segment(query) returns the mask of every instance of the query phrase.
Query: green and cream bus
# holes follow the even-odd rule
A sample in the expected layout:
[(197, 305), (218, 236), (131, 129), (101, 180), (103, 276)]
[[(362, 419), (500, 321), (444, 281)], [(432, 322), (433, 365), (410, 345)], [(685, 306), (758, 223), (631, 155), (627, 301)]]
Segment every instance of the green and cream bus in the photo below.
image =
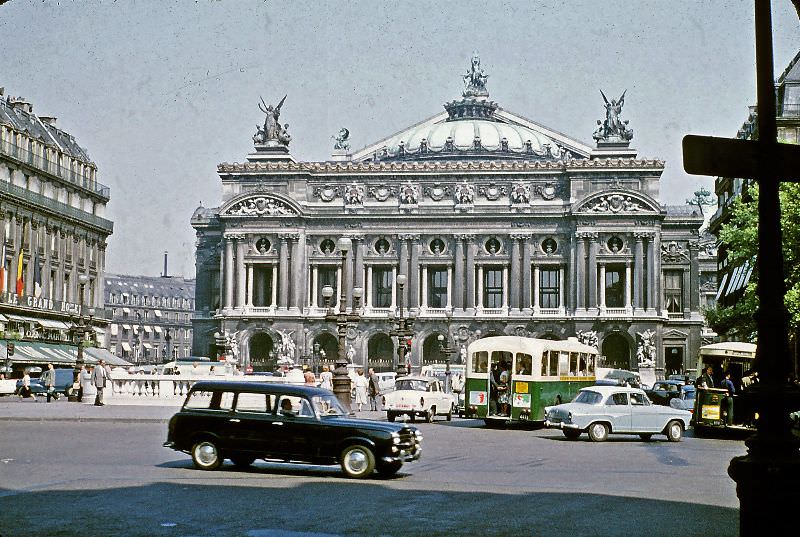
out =
[[(468, 347), (465, 390), (465, 417), (484, 419), (487, 425), (497, 425), (510, 422), (544, 422), (544, 407), (571, 401), (580, 389), (595, 384), (595, 368), (597, 360), (597, 349), (579, 342), (574, 337), (567, 340), (551, 340), (509, 336), (494, 336), (477, 340)], [(504, 383), (500, 382), (502, 369), (507, 370), (502, 380), (509, 379)]]

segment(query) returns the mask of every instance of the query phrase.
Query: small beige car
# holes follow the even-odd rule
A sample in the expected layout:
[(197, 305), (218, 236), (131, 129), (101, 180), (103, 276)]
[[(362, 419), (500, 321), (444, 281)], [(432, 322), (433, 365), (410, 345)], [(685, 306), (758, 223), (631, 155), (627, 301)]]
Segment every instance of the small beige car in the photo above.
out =
[(427, 422), (432, 422), (435, 415), (444, 415), (449, 422), (457, 405), (457, 401), (452, 394), (445, 392), (442, 383), (434, 377), (420, 376), (405, 376), (396, 379), (394, 391), (385, 395), (383, 399), (383, 407), (387, 414), (387, 419), (391, 422), (401, 415), (408, 415), (413, 423), (417, 416), (424, 417)]

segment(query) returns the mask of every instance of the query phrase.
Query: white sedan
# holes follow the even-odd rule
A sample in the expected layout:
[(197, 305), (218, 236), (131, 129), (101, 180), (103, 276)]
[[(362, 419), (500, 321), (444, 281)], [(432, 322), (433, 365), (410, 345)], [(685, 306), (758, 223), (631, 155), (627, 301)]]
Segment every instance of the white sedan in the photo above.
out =
[(452, 419), (452, 415), (456, 407), (457, 402), (453, 395), (445, 392), (441, 383), (437, 378), (418, 376), (405, 376), (396, 379), (394, 391), (385, 395), (383, 399), (383, 407), (387, 413), (387, 419), (391, 422), (401, 415), (408, 415), (413, 422), (417, 416), (423, 417), (430, 423), (435, 415), (444, 415), (448, 421)]
[(597, 385), (581, 389), (573, 402), (545, 408), (545, 425), (550, 428), (560, 428), (568, 439), (577, 439), (583, 432), (587, 432), (591, 440), (599, 442), (606, 440), (609, 434), (638, 434), (643, 440), (649, 440), (653, 434), (666, 434), (668, 441), (677, 442), (681, 440), (683, 432), (689, 425), (692, 416), (690, 412), (665, 406), (653, 404), (642, 390), (635, 388)]

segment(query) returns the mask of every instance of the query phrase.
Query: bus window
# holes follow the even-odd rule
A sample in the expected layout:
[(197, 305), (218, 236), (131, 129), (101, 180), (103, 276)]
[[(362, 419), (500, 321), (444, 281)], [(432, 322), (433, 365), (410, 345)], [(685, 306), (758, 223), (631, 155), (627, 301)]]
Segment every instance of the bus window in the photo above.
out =
[(480, 351), (474, 353), (472, 358), (473, 372), (478, 373), (486, 373), (488, 370), (488, 351)]
[(569, 352), (565, 351), (561, 351), (559, 354), (558, 375), (565, 376), (569, 375)]
[(588, 353), (580, 353), (579, 357), (578, 374), (580, 376), (584, 376), (588, 374)]
[(548, 376), (548, 351), (544, 351), (542, 354), (541, 365), (541, 376), (544, 377)]
[(528, 375), (532, 374), (532, 356), (528, 354), (522, 353), (516, 353), (516, 359), (515, 370), (517, 375)]
[(511, 365), (513, 358), (513, 353), (506, 351), (493, 351), (491, 355), (491, 362), (493, 367), (496, 364), (500, 365), (505, 362)]
[(558, 376), (558, 363), (559, 355), (558, 351), (550, 351), (549, 362), (549, 376)]
[(573, 351), (570, 355), (570, 365), (569, 372), (570, 376), (577, 376), (579, 373), (579, 353)]
[(595, 362), (596, 356), (590, 353), (587, 357), (587, 376), (595, 376)]

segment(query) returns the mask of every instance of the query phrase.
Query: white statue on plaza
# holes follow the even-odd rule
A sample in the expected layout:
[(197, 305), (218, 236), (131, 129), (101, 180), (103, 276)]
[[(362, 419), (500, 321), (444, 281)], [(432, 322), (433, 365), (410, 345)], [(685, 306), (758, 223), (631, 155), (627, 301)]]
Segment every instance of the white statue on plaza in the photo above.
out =
[(583, 344), (593, 347), (598, 350), (598, 336), (596, 331), (578, 331), (576, 335), (578, 340)]
[(356, 355), (356, 351), (354, 347), (355, 346), (350, 345), (347, 350), (346, 356), (349, 363), (354, 363), (354, 360)]
[(234, 361), (238, 361), (239, 353), (239, 345), (237, 339), (237, 335), (240, 331), (236, 331), (230, 334), (227, 330), (224, 333), (226, 347), (229, 349), (228, 357)]
[(278, 355), (280, 358), (294, 360), (296, 352), (296, 346), (291, 336), (294, 331), (284, 330), (277, 330), (281, 337), (281, 342), (278, 349)]

